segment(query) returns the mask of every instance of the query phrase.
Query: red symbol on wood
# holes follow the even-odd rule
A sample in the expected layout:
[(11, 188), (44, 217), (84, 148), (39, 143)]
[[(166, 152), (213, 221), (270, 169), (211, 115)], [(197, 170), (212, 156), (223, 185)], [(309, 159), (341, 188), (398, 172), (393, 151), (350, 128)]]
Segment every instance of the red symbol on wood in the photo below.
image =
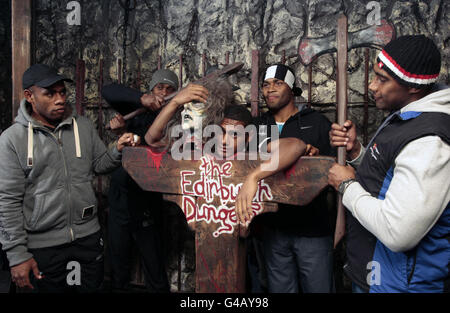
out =
[[(156, 168), (158, 173), (159, 172), (160, 164), (161, 166), (161, 161), (164, 155), (167, 151), (166, 150), (160, 153), (159, 152), (155, 152), (149, 149), (147, 151), (147, 158), (148, 164), (151, 164), (151, 166)], [(153, 161), (151, 162), (150, 163), (150, 158)]]

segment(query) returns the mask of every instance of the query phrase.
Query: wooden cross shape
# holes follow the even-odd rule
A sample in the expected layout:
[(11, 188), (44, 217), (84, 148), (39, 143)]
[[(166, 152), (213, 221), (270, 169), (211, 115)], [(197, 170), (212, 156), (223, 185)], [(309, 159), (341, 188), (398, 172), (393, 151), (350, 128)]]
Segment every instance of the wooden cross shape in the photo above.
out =
[[(245, 238), (248, 227), (238, 222), (234, 207), (235, 199), (243, 182), (250, 171), (260, 164), (260, 160), (217, 160), (204, 155), (198, 160), (174, 160), (167, 152), (157, 153), (148, 147), (126, 147), (123, 152), (123, 167), (143, 190), (163, 193), (165, 199), (177, 203), (185, 215), (188, 223), (195, 232), (196, 274), (196, 292), (203, 293), (226, 292), (230, 293), (245, 292), (246, 251)], [(316, 156), (318, 157), (302, 157), (289, 169), (261, 181), (252, 206), (254, 215), (278, 210), (277, 203), (305, 205), (312, 201), (327, 185), (328, 170), (336, 160), (331, 157)]]

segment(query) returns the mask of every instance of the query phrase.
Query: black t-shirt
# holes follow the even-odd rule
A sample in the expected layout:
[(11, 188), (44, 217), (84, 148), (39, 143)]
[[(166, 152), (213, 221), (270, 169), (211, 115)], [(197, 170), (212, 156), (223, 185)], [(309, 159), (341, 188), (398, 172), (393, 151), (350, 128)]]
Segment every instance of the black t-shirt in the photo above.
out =
[[(259, 216), (258, 219), (263, 220), (266, 225), (287, 233), (310, 237), (315, 237), (331, 235), (333, 231), (329, 214), (329, 206), (327, 200), (328, 189), (326, 189), (309, 204), (305, 206), (300, 206), (284, 204), (279, 204), (279, 208), (278, 212), (272, 213), (266, 213)], [(331, 122), (324, 116), (320, 113), (310, 108), (306, 108), (290, 117), (284, 124), (281, 133), (278, 137), (283, 138), (293, 137), (303, 140), (306, 144), (310, 144), (319, 149), (320, 155), (335, 156), (336, 154), (335, 149), (330, 146), (328, 134), (331, 128)], [(274, 117), (268, 112), (253, 120), (256, 126), (265, 125), (276, 125)], [(267, 127), (268, 131), (268, 137), (271, 137), (270, 131), (271, 127)]]

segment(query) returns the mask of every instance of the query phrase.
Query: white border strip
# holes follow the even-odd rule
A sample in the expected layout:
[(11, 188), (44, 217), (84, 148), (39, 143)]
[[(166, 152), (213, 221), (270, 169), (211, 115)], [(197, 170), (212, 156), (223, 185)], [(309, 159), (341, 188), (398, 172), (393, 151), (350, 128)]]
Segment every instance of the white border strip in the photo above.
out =
[(289, 86), (292, 90), (295, 81), (295, 77), (294, 76), (290, 70), (287, 70), (286, 76), (284, 80)]
[(424, 85), (430, 84), (436, 82), (438, 78), (438, 76), (435, 78), (426, 79), (416, 78), (412, 78), (407, 76), (400, 71), (395, 65), (391, 63), (389, 59), (386, 58), (382, 52), (380, 52), (378, 56), (383, 63), (400, 78), (408, 82), (413, 83)]
[(264, 80), (266, 80), (272, 78), (277, 78), (284, 81), (292, 90), (295, 81), (295, 77), (293, 73), (288, 69), (287, 68), (286, 74), (284, 78), (279, 78), (275, 76), (277, 71), (278, 65), (273, 65), (266, 70), (266, 74)]

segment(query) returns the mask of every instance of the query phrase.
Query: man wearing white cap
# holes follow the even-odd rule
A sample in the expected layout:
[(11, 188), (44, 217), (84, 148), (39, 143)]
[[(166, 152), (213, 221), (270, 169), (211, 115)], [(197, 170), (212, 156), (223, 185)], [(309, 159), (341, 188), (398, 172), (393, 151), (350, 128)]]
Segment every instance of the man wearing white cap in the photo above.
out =
[[(251, 224), (265, 227), (262, 236), (262, 242), (267, 273), (268, 291), (276, 293), (283, 292), (295, 293), (299, 291), (299, 285), (304, 293), (321, 292), (327, 293), (334, 291), (332, 272), (333, 249), (332, 228), (328, 212), (327, 191), (323, 191), (311, 204), (302, 207), (298, 206), (279, 204), (279, 212), (267, 213), (257, 216)], [(266, 141), (271, 141), (271, 125), (278, 125), (279, 138), (297, 138), (305, 143), (318, 148), (321, 155), (333, 155), (334, 151), (330, 146), (328, 136), (331, 124), (323, 115), (308, 107), (298, 107), (295, 103), (295, 96), (301, 96), (301, 89), (296, 86), (294, 73), (292, 69), (282, 64), (271, 65), (266, 71), (262, 87), (263, 95), (269, 111), (254, 120), (257, 126), (267, 125), (268, 132), (267, 137), (259, 142), (260, 146)], [(243, 207), (241, 212), (237, 212), (239, 217), (248, 215)], [(246, 184), (251, 185), (255, 183), (246, 181), (241, 190), (246, 190)]]

